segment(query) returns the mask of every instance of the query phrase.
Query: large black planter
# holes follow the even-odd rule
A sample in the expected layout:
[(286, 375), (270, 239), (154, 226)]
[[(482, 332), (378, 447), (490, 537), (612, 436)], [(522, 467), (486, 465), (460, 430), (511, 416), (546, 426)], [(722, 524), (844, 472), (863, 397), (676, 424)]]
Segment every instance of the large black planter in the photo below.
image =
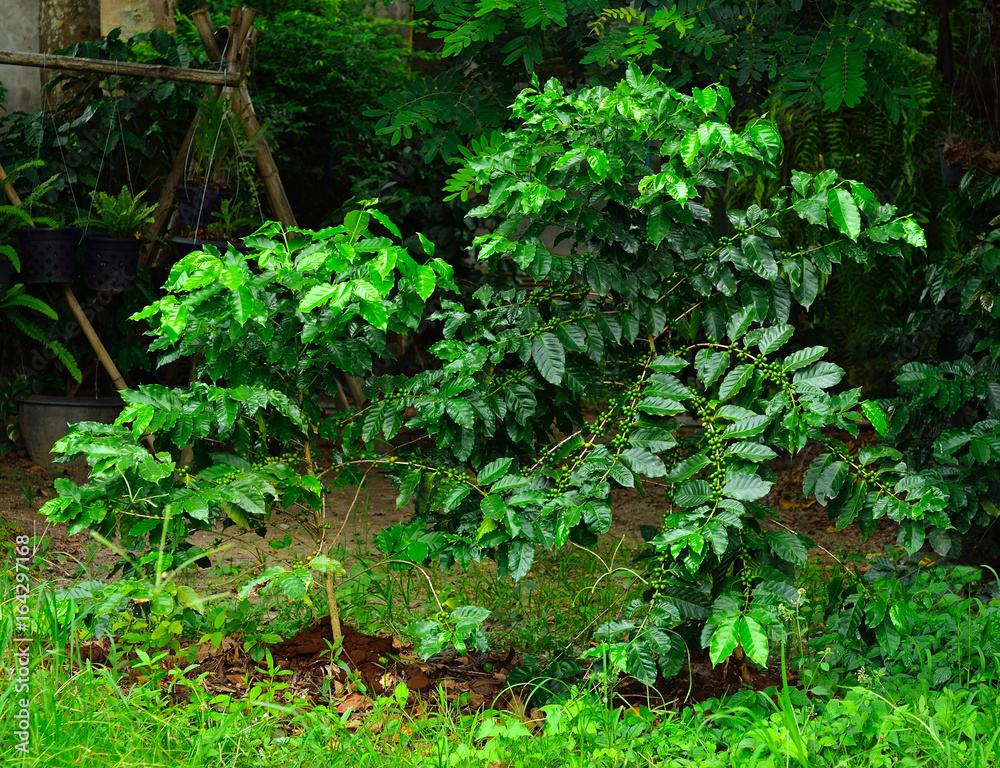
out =
[(85, 255), (84, 274), (86, 284), (91, 290), (118, 293), (130, 290), (135, 284), (139, 255), (143, 244), (142, 240), (115, 238), (100, 236), (87, 236), (84, 240)]
[(227, 191), (179, 186), (175, 188), (179, 223), (182, 227), (191, 228), (203, 228), (213, 223), (213, 214), (221, 211), (223, 201), (235, 199), (235, 194)]
[(75, 280), (77, 269), (77, 252), (82, 236), (81, 230), (76, 228), (60, 228), (56, 229), (34, 228), (18, 230), (21, 252), (21, 276), (25, 284), (70, 283)]
[(54, 464), (51, 450), (55, 442), (69, 433), (69, 425), (84, 421), (93, 421), (112, 424), (124, 407), (123, 401), (118, 396), (97, 398), (31, 395), (17, 400), (20, 431), (32, 460), (38, 465), (48, 468), (77, 466), (86, 467), (86, 462), (82, 457), (68, 463)]

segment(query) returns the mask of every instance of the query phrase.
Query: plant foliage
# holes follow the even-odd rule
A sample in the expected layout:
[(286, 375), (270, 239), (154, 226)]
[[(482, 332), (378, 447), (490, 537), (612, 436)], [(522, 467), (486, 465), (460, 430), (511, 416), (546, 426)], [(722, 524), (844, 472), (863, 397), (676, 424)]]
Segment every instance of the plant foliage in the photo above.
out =
[[(924, 244), (920, 228), (858, 183), (839, 178), (835, 171), (796, 174), (765, 208), (727, 209), (723, 228), (702, 201), (727, 180), (773, 176), (783, 146), (775, 125), (759, 119), (735, 131), (727, 121), (735, 102), (726, 86), (710, 86), (685, 95), (631, 66), (620, 85), (567, 92), (555, 81), (525, 89), (513, 106), (517, 129), (482, 138), (448, 185), (451, 195), (477, 203), (470, 213), (493, 224), (475, 243), (483, 270), (510, 270), (529, 287), (499, 291), (483, 285), (470, 308), (446, 298), (432, 318), (442, 322), (444, 338), (429, 350), (441, 365), (410, 377), (385, 375), (369, 382), (370, 404), (352, 413), (323, 416), (317, 393), (332, 390), (331, 366), (360, 375), (384, 349), (386, 331), (414, 328), (432, 291), (450, 286), (450, 269), (437, 258), (420, 265), (398, 246), (367, 231), (374, 218), (392, 233), (395, 227), (373, 211), (357, 211), (339, 227), (322, 233), (282, 232), (273, 224), (248, 241), (253, 255), (196, 253), (174, 267), (166, 297), (137, 315), (153, 322), (154, 345), (169, 359), (196, 353), (202, 382), (181, 393), (152, 388), (125, 394), (128, 405), (115, 427), (83, 426), (60, 444), (67, 454), (85, 454), (95, 475), (81, 491), (65, 483), (44, 511), (79, 528), (96, 523), (112, 528), (139, 504), (156, 507), (131, 523), (128, 536), (144, 536), (163, 521), (210, 523), (222, 514), (247, 527), (265, 521), (272, 501), (323, 506), (315, 436), (333, 440), (330, 475), (357, 483), (360, 458), (384, 464), (400, 487), (399, 504), (414, 500), (418, 521), (386, 532), (378, 542), (388, 554), (462, 564), (493, 557), (502, 576), (523, 577), (537, 549), (591, 541), (611, 525), (611, 487), (644, 487), (650, 477), (665, 485), (672, 509), (655, 539), (649, 599), (601, 632), (622, 645), (626, 670), (644, 682), (675, 671), (693, 629), (715, 663), (741, 652), (760, 665), (782, 633), (779, 607), (800, 600), (792, 581), (809, 539), (767, 523), (772, 514), (762, 502), (775, 480), (766, 463), (778, 451), (795, 452), (820, 439), (828, 453), (806, 477), (807, 490), (835, 511), (839, 525), (890, 518), (903, 523), (911, 549), (919, 527), (947, 524), (942, 493), (934, 484), (905, 473), (891, 450), (869, 449), (855, 455), (823, 430), (831, 426), (856, 433), (859, 419), (884, 420), (877, 404), (859, 401), (859, 390), (835, 391), (844, 371), (824, 360), (824, 347), (795, 348), (788, 319), (793, 302), (811, 304), (818, 280), (844, 261), (864, 264)], [(180, 447), (206, 438), (218, 446), (198, 466), (184, 471), (166, 454), (144, 455), (138, 439), (147, 431)], [(391, 443), (404, 426), (425, 433), (430, 443)], [(421, 646), (437, 649), (440, 624), (428, 621)], [(679, 415), (690, 415), (702, 427), (691, 436), (680, 432)], [(455, 620), (455, 637), (473, 632), (465, 614)], [(293, 445), (301, 459), (274, 458)], [(584, 409), (585, 401), (603, 404), (596, 416)], [(555, 227), (561, 247), (545, 241)], [(785, 237), (789, 223), (804, 239)]]

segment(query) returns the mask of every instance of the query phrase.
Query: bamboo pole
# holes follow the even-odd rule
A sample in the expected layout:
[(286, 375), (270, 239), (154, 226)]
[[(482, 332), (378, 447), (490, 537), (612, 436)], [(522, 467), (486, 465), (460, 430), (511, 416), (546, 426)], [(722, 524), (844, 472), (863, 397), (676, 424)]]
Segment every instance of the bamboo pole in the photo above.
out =
[[(106, 371), (109, 375), (116, 389), (121, 391), (129, 388), (88, 319), (69, 284), (63, 284), (64, 296), (70, 309)], [(150, 453), (155, 455), (155, 448), (152, 436), (147, 434), (144, 438)]]
[(12, 205), (16, 207), (21, 207), (22, 202), (10, 182), (2, 165), (0, 165), (0, 183), (2, 183), (6, 194)]
[(75, 296), (70, 284), (63, 283), (64, 295), (71, 311), (80, 325), (103, 366), (108, 373), (116, 389), (120, 391), (129, 388), (100, 340)]
[(0, 51), (0, 63), (49, 69), (136, 77), (202, 84), (220, 87), (235, 87), (240, 85), (241, 76), (238, 71), (213, 71), (129, 62), (110, 61), (76, 57), (35, 53), (8, 51)]
[(148, 242), (140, 257), (139, 264), (139, 269), (146, 269), (150, 264), (154, 264), (156, 255), (163, 246), (159, 241), (166, 229), (176, 196), (175, 187), (181, 185), (184, 179), (184, 166), (200, 120), (200, 115), (196, 114), (176, 155), (170, 170), (164, 180), (164, 184), (159, 197), (153, 223), (149, 227), (146, 235)]

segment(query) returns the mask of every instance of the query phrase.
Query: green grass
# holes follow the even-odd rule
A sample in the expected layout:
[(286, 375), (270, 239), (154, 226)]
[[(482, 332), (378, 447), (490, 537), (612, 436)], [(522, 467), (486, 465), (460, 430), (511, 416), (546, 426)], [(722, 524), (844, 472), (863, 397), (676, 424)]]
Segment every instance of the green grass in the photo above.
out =
[[(834, 696), (810, 696), (798, 689), (744, 692), (724, 700), (683, 707), (609, 707), (599, 679), (572, 679), (541, 708), (511, 706), (512, 711), (472, 711), (440, 690), (415, 707), (403, 685), (382, 700), (360, 721), (311, 702), (285, 700), (280, 676), (255, 687), (243, 699), (205, 692), (200, 682), (161, 668), (145, 683), (131, 683), (125, 655), (113, 669), (70, 663), (78, 633), (68, 630), (65, 606), (55, 606), (45, 583), (31, 584), (35, 644), (31, 655), (30, 742), (27, 754), (14, 749), (13, 726), (22, 697), (6, 674), (0, 681), (0, 759), (5, 766), (86, 766), (90, 768), (221, 766), (318, 766), (536, 768), (663, 766), (670, 768), (758, 767), (859, 768), (985, 768), (1000, 765), (1000, 670), (985, 657), (937, 685), (933, 674), (944, 662), (908, 668), (898, 660), (839, 672)], [(498, 578), (491, 566), (477, 567), (466, 573), (429, 573), (440, 598), (450, 605), (473, 603), (490, 607), (494, 644), (532, 653), (547, 663), (585, 648), (594, 625), (612, 616), (641, 585), (627, 568), (633, 553), (611, 547), (594, 553), (577, 549), (541, 556), (533, 573), (516, 586)], [(431, 602), (425, 578), (417, 572), (376, 568), (347, 583), (341, 591), (348, 618), (364, 629), (400, 629)], [(0, 653), (5, 671), (12, 667), (13, 597), (10, 562), (0, 578)], [(942, 619), (952, 611), (957, 632), (972, 604), (957, 597), (935, 613)], [(913, 594), (938, 601), (936, 587), (916, 579)], [(291, 631), (294, 614), (262, 610)], [(812, 594), (829, 575), (825, 573), (804, 574)], [(951, 649), (945, 638), (924, 634), (933, 649)], [(823, 627), (803, 626), (807, 639), (823, 639)], [(965, 651), (950, 662), (954, 668), (973, 658)], [(800, 660), (807, 669), (819, 661)]]
[[(196, 683), (187, 686), (191, 702), (178, 705), (158, 687), (147, 684), (124, 686), (112, 671), (85, 669), (72, 674), (64, 664), (42, 662), (34, 668), (30, 751), (26, 756), (11, 750), (8, 733), (1, 754), (5, 765), (26, 766), (233, 766), (481, 766), (485, 768), (543, 766), (667, 766), (808, 766), (986, 768), (1000, 764), (1000, 711), (996, 688), (931, 692), (905, 691), (895, 700), (869, 688), (855, 687), (825, 704), (795, 705), (779, 696), (777, 704), (763, 694), (744, 693), (725, 703), (711, 702), (684, 710), (609, 710), (594, 693), (574, 688), (562, 702), (546, 705), (544, 727), (508, 712), (461, 713), (453, 704), (435, 705), (419, 717), (407, 712), (393, 696), (381, 700), (360, 726), (344, 724), (345, 718), (320, 706), (276, 706), (265, 690), (254, 702), (201, 694)], [(0, 709), (7, 710), (12, 698), (8, 689), (0, 695)]]

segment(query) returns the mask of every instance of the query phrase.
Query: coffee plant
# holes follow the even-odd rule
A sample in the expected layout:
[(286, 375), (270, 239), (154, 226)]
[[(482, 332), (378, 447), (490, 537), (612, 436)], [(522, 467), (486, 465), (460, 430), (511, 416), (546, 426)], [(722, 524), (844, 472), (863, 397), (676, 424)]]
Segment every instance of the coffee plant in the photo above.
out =
[(1000, 233), (995, 216), (1000, 187), (995, 177), (970, 171), (964, 180), (964, 218), (974, 244), (962, 257), (936, 265), (930, 272), (923, 295), (925, 306), (911, 315), (910, 338), (928, 338), (951, 354), (915, 359), (902, 365), (896, 378), (899, 395), (889, 402), (889, 442), (898, 449), (915, 475), (939, 488), (948, 504), (948, 518), (937, 517), (929, 527), (913, 526), (911, 546), (919, 547), (925, 539), (940, 555), (953, 555), (979, 547), (978, 559), (995, 559), (999, 540), (991, 529), (1000, 514), (1000, 473), (995, 462), (1000, 453), (1000, 385), (997, 362), (1000, 340), (997, 269), (1000, 265)]
[[(808, 308), (830, 271), (845, 259), (862, 264), (924, 244), (921, 228), (859, 184), (835, 173), (798, 174), (764, 208), (728, 209), (725, 187), (750, 179), (774, 177), (782, 148), (778, 129), (766, 120), (737, 121), (730, 92), (723, 85), (681, 93), (632, 67), (620, 85), (567, 92), (555, 81), (525, 89), (512, 108), (517, 128), (477, 139), (447, 189), (489, 228), (476, 242), (477, 269), (512, 274), (516, 287), (498, 290), (483, 284), (466, 304), (444, 297), (430, 319), (441, 323), (444, 338), (429, 350), (440, 364), (418, 374), (370, 377), (366, 407), (328, 415), (319, 406), (320, 393), (335, 391), (333, 368), (361, 376), (386, 349), (386, 332), (414, 329), (434, 288), (453, 289), (448, 265), (432, 258), (423, 265), (368, 225), (394, 226), (375, 211), (356, 211), (342, 226), (319, 233), (283, 231), (273, 223), (249, 240), (251, 255), (207, 251), (183, 259), (172, 271), (167, 296), (137, 315), (153, 323), (154, 346), (169, 360), (194, 355), (198, 382), (181, 391), (149, 387), (125, 395), (128, 405), (115, 427), (83, 425), (60, 444), (66, 455), (85, 454), (93, 467), (91, 481), (80, 489), (65, 480), (44, 510), (54, 519), (113, 531), (132, 544), (175, 538), (226, 517), (248, 528), (264, 524), (274, 502), (316, 510), (317, 531), (327, 525), (323, 489), (333, 482), (358, 483), (362, 461), (382, 465), (399, 486), (399, 505), (414, 501), (417, 519), (380, 533), (375, 543), (391, 558), (462, 565), (493, 558), (502, 576), (526, 575), (537, 548), (591, 542), (611, 525), (613, 485), (667, 493), (671, 508), (652, 544), (655, 554), (645, 599), (599, 630), (619, 667), (646, 683), (677, 670), (689, 641), (702, 644), (716, 664), (736, 653), (762, 665), (783, 631), (782, 608), (801, 600), (792, 580), (810, 540), (769, 523), (774, 514), (761, 502), (775, 481), (767, 460), (819, 439), (827, 452), (806, 477), (806, 490), (831, 508), (839, 527), (889, 517), (904, 524), (904, 544), (917, 547), (923, 525), (947, 527), (943, 495), (932, 482), (907, 472), (890, 448), (869, 448), (854, 454), (827, 430), (853, 432), (865, 417), (884, 433), (886, 416), (877, 404), (859, 401), (859, 390), (835, 391), (844, 372), (824, 359), (825, 347), (795, 347), (789, 318), (794, 301)], [(483, 640), (475, 627), (487, 613), (467, 607), (414, 625), (421, 647), (432, 653), (450, 636)], [(341, 566), (328, 557), (322, 532), (311, 569), (320, 572), (335, 616), (334, 576)], [(194, 447), (194, 464), (184, 467), (165, 451), (151, 456), (139, 442), (149, 432), (160, 446)], [(392, 443), (404, 425), (427, 439)], [(680, 415), (699, 426), (683, 429)]]
[[(379, 212), (368, 207), (347, 215), (344, 224), (318, 232), (285, 229), (272, 222), (247, 239), (248, 256), (231, 247), (225, 254), (209, 246), (182, 259), (171, 271), (166, 296), (133, 317), (151, 323), (152, 350), (162, 351), (161, 364), (186, 356), (197, 361), (194, 383), (183, 389), (149, 386), (122, 393), (127, 405), (114, 425), (82, 423), (56, 446), (65, 455), (84, 455), (92, 467), (89, 482), (80, 487), (65, 479), (56, 480), (59, 495), (41, 508), (52, 520), (68, 523), (71, 533), (89, 528), (142, 555), (134, 564), (160, 573), (170, 568), (178, 551), (196, 557), (186, 539), (193, 530), (213, 528), (221, 519), (247, 529), (264, 528), (274, 503), (311, 510), (317, 549), (304, 565), (287, 571), (276, 565), (260, 581), (280, 578), (283, 591), (295, 599), (305, 598), (317, 574), (322, 575), (336, 638), (340, 633), (334, 587), (343, 566), (329, 555), (331, 521), (323, 490), (334, 482), (360, 482), (363, 447), (342, 440), (343, 449), (320, 451), (319, 442), (337, 438), (341, 416), (328, 414), (320, 404), (322, 393), (338, 391), (334, 366), (348, 375), (363, 376), (371, 369), (373, 358), (386, 354), (386, 333), (407, 331), (417, 326), (427, 300), (437, 287), (452, 288), (451, 267), (434, 257), (421, 264), (389, 237), (373, 235), (368, 228), (374, 223), (399, 236), (397, 228)], [(145, 435), (155, 438), (156, 453), (146, 450)]]
[[(920, 544), (913, 531), (930, 521), (944, 526), (943, 498), (934, 485), (905, 473), (890, 448), (870, 448), (854, 454), (825, 430), (832, 427), (854, 432), (866, 416), (884, 433), (886, 418), (877, 404), (859, 401), (859, 390), (832, 392), (844, 372), (823, 359), (824, 347), (792, 348), (791, 303), (810, 306), (822, 281), (844, 259), (864, 264), (924, 243), (919, 227), (857, 182), (841, 180), (832, 169), (814, 176), (796, 172), (791, 186), (773, 197), (769, 209), (726, 210), (725, 185), (774, 175), (782, 144), (775, 126), (760, 118), (734, 130), (730, 91), (716, 86), (684, 95), (633, 68), (619, 86), (566, 92), (556, 81), (524, 90), (513, 107), (517, 128), (478, 140), (448, 186), (452, 194), (477, 202), (469, 214), (487, 220), (492, 230), (475, 241), (483, 270), (511, 272), (523, 287), (500, 291), (481, 287), (473, 309), (445, 299), (438, 314), (446, 338), (431, 349), (443, 366), (391, 386), (354, 420), (369, 432), (400, 421), (407, 408), (417, 413), (407, 424), (425, 429), (436, 440), (439, 467), (430, 471), (401, 460), (394, 470), (405, 501), (413, 494), (425, 525), (450, 537), (444, 559), (464, 564), (490, 555), (503, 573), (518, 579), (528, 571), (536, 548), (588, 541), (611, 525), (610, 487), (641, 487), (649, 477), (664, 485), (673, 508), (653, 542), (657, 565), (650, 577), (649, 600), (631, 605), (626, 616), (601, 628), (600, 634), (623, 641), (621, 667), (645, 682), (678, 669), (692, 625), (703, 627), (699, 640), (717, 663), (739, 649), (754, 662), (765, 663), (770, 643), (782, 637), (781, 607), (801, 600), (791, 581), (811, 542), (767, 522), (772, 513), (760, 502), (775, 481), (766, 461), (820, 439), (828, 451), (806, 478), (806, 491), (831, 508), (838, 526), (890, 517), (906, 525), (906, 545)], [(693, 435), (681, 431), (677, 417), (686, 414), (702, 425)], [(803, 232), (801, 242), (781, 235), (785, 222)], [(558, 232), (559, 251), (545, 241), (545, 232)], [(602, 406), (595, 418), (583, 406), (596, 402)]]

